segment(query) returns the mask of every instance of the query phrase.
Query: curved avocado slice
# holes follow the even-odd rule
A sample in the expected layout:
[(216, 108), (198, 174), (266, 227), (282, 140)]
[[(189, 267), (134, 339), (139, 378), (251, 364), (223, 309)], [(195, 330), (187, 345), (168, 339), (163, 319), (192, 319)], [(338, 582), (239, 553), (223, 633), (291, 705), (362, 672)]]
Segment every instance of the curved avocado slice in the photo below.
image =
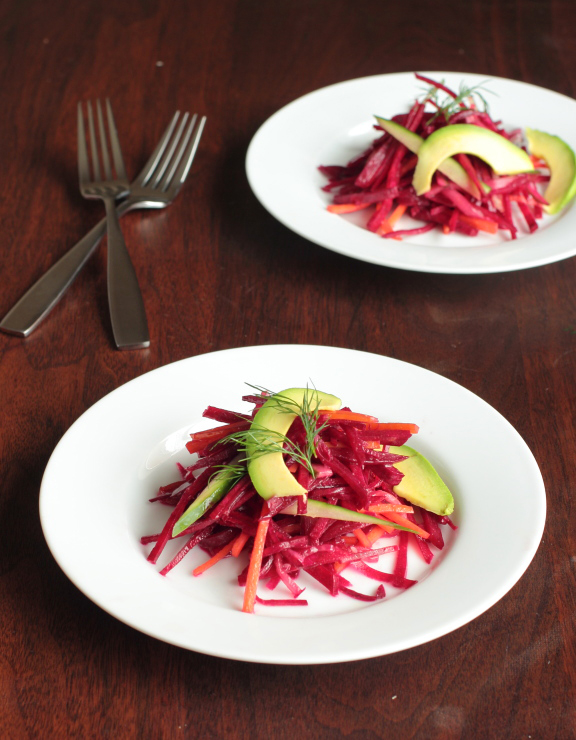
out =
[(396, 494), (416, 505), (441, 516), (448, 516), (454, 511), (454, 500), (450, 491), (430, 462), (420, 453), (408, 446), (404, 445), (399, 447), (390, 446), (389, 451), (401, 455), (407, 456), (407, 459), (395, 464), (395, 468), (404, 474), (402, 481), (392, 489)]
[[(422, 145), (425, 140), (420, 136), (401, 125), (393, 121), (374, 116), (381, 127), (413, 153), (418, 154)], [(449, 158), (441, 163), (438, 168), (441, 172), (471, 195), (477, 199), (480, 195), (475, 185), (471, 180), (463, 167), (455, 159)]]
[(430, 191), (432, 175), (447, 158), (457, 153), (465, 153), (475, 155), (487, 162), (496, 174), (515, 174), (534, 171), (534, 167), (529, 155), (523, 150), (501, 135), (487, 129), (469, 124), (451, 124), (435, 131), (424, 141), (418, 153), (418, 159), (413, 178), (413, 185), (418, 196)]
[(282, 452), (261, 452), (261, 444), (278, 445), (279, 436), (285, 436), (301, 408), (306, 404), (313, 409), (335, 410), (341, 407), (340, 398), (310, 388), (290, 388), (272, 396), (255, 415), (249, 431), (254, 431), (254, 439), (246, 444), (248, 472), (255, 489), (262, 498), (267, 499), (276, 496), (307, 496), (307, 491), (297, 481), (285, 465)]
[(550, 170), (550, 181), (545, 191), (544, 196), (549, 205), (544, 207), (545, 211), (550, 214), (557, 213), (576, 196), (576, 157), (574, 151), (559, 137), (541, 131), (525, 128), (530, 152), (535, 156), (545, 160)]

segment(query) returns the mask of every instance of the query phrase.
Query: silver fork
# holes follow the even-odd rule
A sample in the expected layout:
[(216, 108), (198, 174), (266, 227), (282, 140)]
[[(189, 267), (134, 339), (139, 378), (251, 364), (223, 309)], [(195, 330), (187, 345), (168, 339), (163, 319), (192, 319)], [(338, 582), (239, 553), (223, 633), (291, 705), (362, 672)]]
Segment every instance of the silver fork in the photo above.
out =
[(98, 147), (95, 132), (94, 119), (91, 102), (87, 104), (88, 127), (90, 135), (91, 165), (88, 153), (82, 104), (78, 103), (78, 167), (81, 193), (85, 198), (103, 200), (106, 210), (108, 243), (107, 248), (107, 279), (109, 311), (115, 343), (119, 349), (132, 349), (149, 347), (150, 341), (144, 305), (137, 279), (120, 226), (115, 205), (116, 200), (129, 194), (130, 188), (122, 156), (111, 105), (107, 98), (106, 109), (114, 172), (111, 166), (107, 137), (100, 100), (96, 102), (100, 149), (103, 171), (101, 175)]
[[(176, 111), (149, 159), (130, 187), (130, 195), (117, 205), (116, 211), (119, 217), (133, 209), (163, 208), (172, 203), (187, 178), (202, 134), (206, 119), (193, 115), (186, 127), (190, 114)], [(22, 337), (28, 336), (51, 311), (73, 282), (95, 250), (106, 230), (106, 219), (102, 219), (92, 230), (52, 266), (19, 300), (0, 322), (0, 329), (10, 334)]]

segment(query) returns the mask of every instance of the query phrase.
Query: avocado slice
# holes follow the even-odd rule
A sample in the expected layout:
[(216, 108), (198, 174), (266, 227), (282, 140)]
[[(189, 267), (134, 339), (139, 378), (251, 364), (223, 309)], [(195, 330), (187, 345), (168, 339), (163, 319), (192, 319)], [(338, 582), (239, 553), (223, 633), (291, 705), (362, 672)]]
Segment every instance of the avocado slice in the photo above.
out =
[(435, 131), (424, 141), (418, 153), (418, 159), (413, 178), (413, 185), (418, 196), (430, 191), (432, 176), (446, 159), (457, 153), (466, 153), (476, 155), (488, 163), (496, 174), (515, 174), (534, 171), (533, 164), (528, 154), (503, 136), (487, 129), (469, 124), (451, 124)]
[(192, 503), (177, 521), (174, 526), (172, 532), (172, 537), (176, 536), (186, 529), (195, 522), (213, 505), (222, 499), (227, 492), (231, 489), (235, 481), (235, 470), (231, 468), (224, 468), (223, 470), (214, 475), (203, 490)]
[[(336, 505), (330, 504), (312, 499), (308, 499), (307, 504), (306, 516), (314, 518), (326, 518), (343, 521), (356, 522), (363, 524), (377, 524), (380, 526), (387, 526), (406, 531), (413, 531), (398, 524), (378, 518), (372, 515), (355, 511)], [(297, 506), (294, 502), (280, 512), (283, 514), (292, 515), (297, 515)]]
[(535, 156), (545, 160), (550, 170), (550, 179), (544, 195), (549, 205), (543, 208), (549, 214), (557, 213), (573, 199), (576, 194), (576, 157), (574, 152), (560, 137), (526, 127), (526, 135), (530, 152)]
[(408, 446), (404, 445), (399, 447), (390, 446), (389, 450), (395, 454), (407, 456), (407, 459), (395, 464), (395, 468), (404, 474), (402, 481), (392, 489), (396, 494), (416, 505), (441, 516), (448, 516), (454, 511), (454, 500), (450, 491), (430, 462), (420, 453)]
[[(422, 145), (425, 140), (420, 136), (401, 125), (393, 121), (376, 116), (375, 117), (380, 126), (413, 153), (418, 154)], [(476, 186), (471, 180), (463, 167), (454, 159), (448, 158), (441, 163), (438, 168), (441, 172), (475, 198), (479, 198), (480, 195)]]
[[(248, 472), (255, 489), (262, 498), (267, 499), (276, 496), (307, 496), (307, 491), (297, 481), (285, 465), (282, 452), (261, 452), (262, 444), (278, 445), (279, 436), (285, 436), (297, 415), (297, 410), (307, 403), (312, 408), (331, 410), (339, 409), (341, 405), (340, 399), (332, 395), (308, 388), (292, 388), (273, 395), (256, 414), (250, 428), (254, 433), (254, 439), (248, 441), (246, 445)], [(266, 432), (271, 432), (267, 437)]]

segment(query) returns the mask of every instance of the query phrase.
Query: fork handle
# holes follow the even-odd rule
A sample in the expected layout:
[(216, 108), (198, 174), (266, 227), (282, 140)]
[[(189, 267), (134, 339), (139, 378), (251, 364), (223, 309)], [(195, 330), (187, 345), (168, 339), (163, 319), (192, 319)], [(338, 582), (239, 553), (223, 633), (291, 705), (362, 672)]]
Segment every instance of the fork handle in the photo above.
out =
[[(26, 338), (53, 309), (74, 281), (93, 253), (106, 231), (107, 218), (103, 218), (75, 245), (58, 260), (18, 301), (4, 317), (0, 323), (0, 329), (7, 333)], [(129, 198), (118, 205), (117, 212), (120, 217), (134, 207), (134, 202)]]
[(150, 341), (144, 305), (134, 268), (126, 247), (113, 198), (105, 198), (108, 233), (108, 259), (107, 266), (108, 300), (114, 340), (118, 349), (130, 349), (145, 348), (150, 345)]

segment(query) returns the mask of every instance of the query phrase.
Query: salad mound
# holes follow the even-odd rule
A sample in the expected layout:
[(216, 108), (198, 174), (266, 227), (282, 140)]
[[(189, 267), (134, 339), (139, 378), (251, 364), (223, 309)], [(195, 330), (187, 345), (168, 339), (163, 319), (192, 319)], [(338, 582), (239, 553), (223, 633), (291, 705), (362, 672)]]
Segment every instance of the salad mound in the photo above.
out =
[[(331, 213), (344, 214), (365, 210), (368, 214), (366, 226), (371, 231), (385, 238), (400, 239), (436, 230), (449, 234), (455, 232), (474, 237), (481, 231), (495, 234), (501, 230), (515, 240), (520, 229), (531, 233), (538, 229), (538, 222), (545, 212), (555, 212), (546, 198), (550, 196), (551, 186), (541, 193), (542, 186), (550, 183), (551, 166), (540, 150), (527, 153), (521, 128), (506, 132), (500, 121), (492, 120), (480, 86), (455, 92), (441, 83), (416, 73), (416, 78), (430, 86), (406, 113), (400, 113), (389, 120), (376, 116), (375, 129), (381, 133), (367, 149), (345, 165), (320, 166), (319, 171), (330, 181), (322, 189), (332, 194), (332, 203), (327, 207)], [(574, 155), (565, 143), (560, 142), (572, 157), (566, 156), (566, 168), (570, 182), (561, 204), (563, 208), (576, 194)], [(413, 228), (395, 229), (395, 225), (404, 214), (424, 224)], [(499, 161), (508, 162), (509, 169), (497, 167)], [(458, 147), (458, 138), (464, 136), (466, 142)]]
[[(253, 613), (256, 603), (271, 606), (306, 606), (308, 602), (300, 597), (305, 588), (299, 581), (304, 572), (335, 596), (340, 594), (369, 603), (386, 597), (385, 584), (407, 590), (417, 582), (407, 577), (408, 548), (411, 541), (426, 564), (431, 562), (436, 552), (444, 547), (443, 526), (455, 527), (449, 517), (453, 509), (453, 497), (430, 463), (405, 443), (419, 428), (413, 423), (381, 423), (376, 417), (342, 408), (338, 398), (313, 389), (291, 389), (277, 393), (254, 387), (255, 392), (241, 399), (254, 405), (249, 414), (208, 406), (202, 415), (221, 424), (211, 429), (194, 433), (185, 447), (198, 457), (188, 466), (179, 465), (179, 479), (162, 486), (150, 501), (172, 508), (161, 532), (141, 538), (142, 545), (152, 545), (147, 560), (156, 564), (169, 541), (180, 540), (184, 545), (160, 571), (165, 577), (194, 547), (203, 550), (209, 558), (191, 572), (197, 577), (226, 557), (248, 560), (239, 566), (238, 585), (244, 588), (243, 612)], [(359, 593), (343, 573), (349, 568), (379, 583), (373, 593)], [(391, 573), (374, 568), (380, 556), (395, 552), (395, 564)], [(282, 598), (264, 598), (256, 592), (260, 583), (269, 596), (278, 588)]]

